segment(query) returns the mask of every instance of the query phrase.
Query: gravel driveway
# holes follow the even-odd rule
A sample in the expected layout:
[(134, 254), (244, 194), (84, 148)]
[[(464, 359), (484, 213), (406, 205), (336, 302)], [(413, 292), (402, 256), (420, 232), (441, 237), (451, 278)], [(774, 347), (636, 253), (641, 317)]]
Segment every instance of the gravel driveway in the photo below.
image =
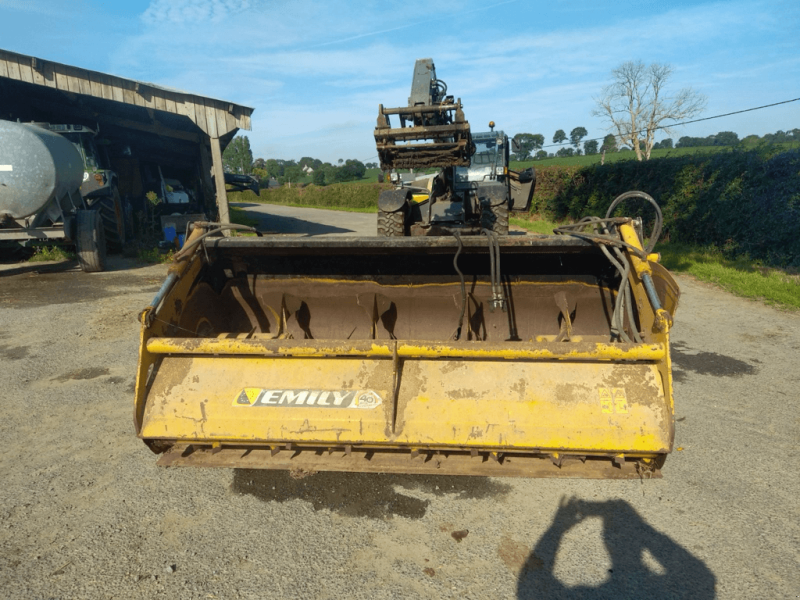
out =
[(660, 481), (533, 480), (321, 473), (297, 480), (282, 472), (156, 468), (155, 457), (133, 434), (132, 405), (138, 338), (137, 314), (152, 298), (165, 276), (165, 266), (145, 266), (117, 257), (108, 272), (86, 275), (70, 264), (5, 266), (0, 272), (0, 362), (3, 368), (0, 471), (0, 597), (13, 599), (152, 598), (793, 598), (800, 594), (800, 479), (797, 472), (800, 317), (740, 298), (681, 276), (683, 296), (673, 332), (677, 415), (676, 451), (668, 458)]

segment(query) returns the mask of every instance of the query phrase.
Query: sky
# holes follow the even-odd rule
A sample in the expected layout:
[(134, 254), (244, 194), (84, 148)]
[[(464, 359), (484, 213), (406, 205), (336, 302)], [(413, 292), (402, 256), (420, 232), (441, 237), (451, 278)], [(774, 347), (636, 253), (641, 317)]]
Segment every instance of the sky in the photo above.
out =
[[(328, 0), (0, 0), (0, 48), (238, 103), (255, 109), (248, 134), (255, 157), (293, 159), (309, 156), (336, 163), (339, 158), (377, 161), (373, 135), (379, 104), (389, 107), (406, 106), (415, 59), (433, 57), (438, 78), (446, 82), (449, 94), (461, 99), (473, 131), (487, 131), (490, 119), (510, 136), (522, 132), (543, 134), (549, 144), (556, 129), (587, 128), (589, 138), (601, 138), (610, 130), (602, 119), (591, 114), (598, 96), (611, 79), (611, 71), (627, 60), (670, 64), (674, 70), (667, 93), (690, 87), (707, 97), (706, 117), (800, 97), (800, 2), (794, 0), (699, 2), (684, 1), (520, 0), (403, 0)], [(757, 135), (800, 127), (800, 101), (789, 104), (676, 128), (673, 137), (704, 136), (723, 131)]]

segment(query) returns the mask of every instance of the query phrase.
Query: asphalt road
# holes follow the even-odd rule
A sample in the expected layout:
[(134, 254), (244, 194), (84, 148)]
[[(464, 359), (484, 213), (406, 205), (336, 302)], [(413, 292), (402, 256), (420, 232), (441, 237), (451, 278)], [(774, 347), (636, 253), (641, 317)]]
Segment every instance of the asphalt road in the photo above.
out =
[[(677, 418), (676, 450), (667, 460), (661, 481), (533, 480), (321, 473), (297, 480), (282, 472), (157, 468), (156, 458), (133, 434), (132, 401), (138, 339), (137, 313), (151, 300), (167, 269), (115, 258), (108, 272), (84, 275), (72, 265), (6, 265), (0, 272), (0, 362), (2, 369), (0, 436), (0, 599), (137, 598), (796, 598), (800, 592), (800, 480), (797, 467), (800, 316), (736, 297), (686, 277), (679, 278), (683, 293), (673, 332)], [(269, 207), (276, 222), (289, 218), (314, 224), (317, 212)], [(325, 221), (322, 226), (349, 229), (351, 224)]]
[(239, 207), (245, 209), (250, 217), (258, 219), (259, 223), (258, 228), (266, 232), (293, 235), (356, 235), (373, 236), (377, 235), (377, 218), (375, 213), (365, 213), (305, 208), (299, 208), (288, 206), (251, 203), (231, 203), (231, 206)]

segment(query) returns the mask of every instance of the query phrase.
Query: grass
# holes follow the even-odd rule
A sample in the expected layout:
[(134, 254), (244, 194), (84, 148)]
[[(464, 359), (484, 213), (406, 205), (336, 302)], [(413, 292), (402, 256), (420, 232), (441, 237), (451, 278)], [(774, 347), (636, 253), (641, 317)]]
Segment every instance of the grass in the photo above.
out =
[(259, 223), (258, 219), (248, 217), (244, 209), (239, 207), (229, 206), (229, 213), (230, 223), (239, 224), (252, 227), (257, 227)]
[(760, 300), (768, 304), (794, 310), (800, 309), (800, 276), (780, 269), (764, 267), (745, 258), (732, 260), (727, 258), (717, 249), (704, 249), (682, 244), (664, 242), (657, 245), (656, 250), (662, 254), (662, 264), (671, 271), (690, 274), (700, 280), (713, 283), (738, 296)]
[[(601, 163), (602, 154), (598, 154), (567, 157), (557, 157), (540, 160), (517, 161), (511, 160), (509, 168), (519, 171), (532, 166), (536, 167), (557, 166), (585, 166)], [(708, 154), (729, 151), (734, 147), (720, 146), (709, 146), (707, 147), (696, 147), (665, 149), (656, 149), (651, 151), (651, 159), (698, 154)], [(629, 160), (637, 160), (633, 149), (619, 152), (605, 153), (605, 163), (610, 163)], [(786, 150), (797, 147), (797, 142), (788, 142), (775, 145), (782, 147)], [(751, 149), (756, 146), (741, 144), (735, 148), (744, 149)]]
[(510, 217), (510, 224), (520, 227), (533, 233), (546, 234), (552, 234), (555, 227), (558, 227), (558, 224), (544, 218), (534, 219), (529, 219), (514, 217)]
[(36, 249), (34, 254), (29, 258), (28, 262), (60, 262), (74, 260), (77, 256), (72, 252), (68, 251), (61, 247), (53, 245), (55, 246), (43, 246)]
[(175, 251), (170, 249), (167, 253), (163, 253), (157, 248), (153, 248), (151, 249), (142, 249), (138, 250), (136, 258), (140, 263), (155, 264), (161, 264), (171, 262)]

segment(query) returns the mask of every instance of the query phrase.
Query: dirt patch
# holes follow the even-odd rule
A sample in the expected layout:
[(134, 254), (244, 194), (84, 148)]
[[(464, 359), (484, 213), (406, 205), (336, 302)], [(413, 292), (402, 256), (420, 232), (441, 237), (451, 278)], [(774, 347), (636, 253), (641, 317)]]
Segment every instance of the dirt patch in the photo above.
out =
[(524, 569), (526, 571), (541, 569), (543, 565), (543, 560), (531, 553), (531, 558), (528, 562), (529, 549), (528, 545), (517, 541), (506, 534), (501, 540), (498, 550), (498, 555), (509, 570), (514, 573), (519, 573)]
[[(12, 271), (0, 272), (3, 284), (0, 288), (0, 307), (13, 308), (26, 308), (59, 304), (70, 304), (94, 302), (101, 298), (126, 295), (131, 292), (144, 291), (157, 292), (163, 280), (163, 268), (158, 270), (150, 269), (156, 276), (143, 278), (136, 270), (142, 267), (132, 260), (115, 257), (112, 263), (118, 270), (99, 273), (84, 273), (77, 269), (54, 272), (21, 270), (22, 272)], [(121, 269), (135, 269), (130, 272)]]
[(237, 469), (230, 489), (235, 493), (252, 495), (265, 502), (283, 502), (298, 499), (311, 503), (315, 510), (327, 509), (343, 515), (384, 519), (398, 516), (413, 519), (421, 519), (425, 514), (431, 502), (395, 491), (397, 487), (442, 496), (454, 496), (458, 498), (491, 498), (504, 495), (512, 489), (510, 485), (493, 481), (485, 477), (398, 475), (323, 472), (296, 479), (291, 472)]
[(16, 346), (0, 345), (0, 357), (10, 360), (19, 360), (24, 358), (28, 356), (28, 346)]
[(87, 368), (79, 369), (53, 378), (53, 381), (62, 382), (70, 380), (87, 380), (97, 378), (109, 374), (109, 369), (104, 367), (89, 367)]

